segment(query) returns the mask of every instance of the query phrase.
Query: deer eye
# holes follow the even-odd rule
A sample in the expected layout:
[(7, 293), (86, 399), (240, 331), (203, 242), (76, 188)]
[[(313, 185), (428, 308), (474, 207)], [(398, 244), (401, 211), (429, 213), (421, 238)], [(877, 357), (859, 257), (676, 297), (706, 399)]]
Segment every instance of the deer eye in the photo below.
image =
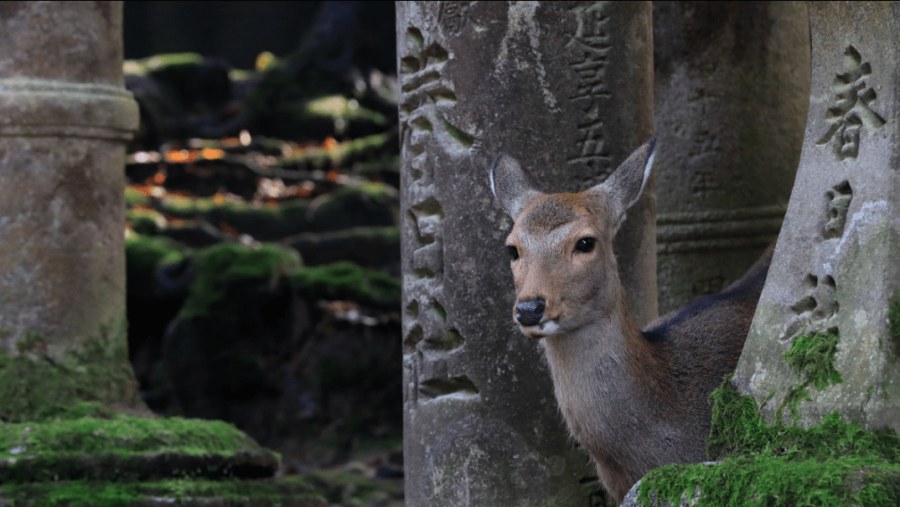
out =
[(514, 261), (518, 259), (519, 255), (517, 247), (513, 245), (507, 245), (506, 248), (507, 252), (512, 260)]
[(585, 237), (578, 240), (575, 247), (576, 251), (586, 253), (590, 252), (594, 249), (595, 245), (595, 238), (589, 237)]

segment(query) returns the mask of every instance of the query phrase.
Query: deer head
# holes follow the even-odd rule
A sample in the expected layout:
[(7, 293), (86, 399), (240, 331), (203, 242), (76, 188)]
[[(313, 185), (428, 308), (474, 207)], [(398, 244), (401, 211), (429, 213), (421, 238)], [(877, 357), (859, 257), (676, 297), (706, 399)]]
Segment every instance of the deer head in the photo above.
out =
[(574, 331), (623, 306), (624, 296), (613, 251), (613, 238), (625, 219), (627, 210), (638, 200), (650, 176), (655, 140), (651, 139), (630, 155), (605, 182), (579, 193), (546, 194), (537, 190), (518, 162), (510, 156), (500, 155), (491, 168), (491, 187), (494, 195), (515, 223), (506, 243), (516, 288), (516, 300), (513, 310), (514, 318), (524, 334), (537, 338)]

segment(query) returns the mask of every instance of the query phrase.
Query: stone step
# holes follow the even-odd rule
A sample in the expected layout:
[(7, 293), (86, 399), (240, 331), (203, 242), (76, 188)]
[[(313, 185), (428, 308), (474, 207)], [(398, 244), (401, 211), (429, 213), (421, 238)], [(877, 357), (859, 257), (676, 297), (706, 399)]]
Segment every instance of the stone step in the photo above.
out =
[(158, 419), (118, 415), (111, 418), (84, 417), (76, 419), (0, 424), (0, 484), (15, 482), (29, 483), (65, 480), (152, 480), (184, 477), (211, 479), (227, 478), (256, 479), (272, 477), (278, 469), (280, 458), (276, 453), (264, 448), (233, 426), (225, 422), (176, 418)]
[(196, 479), (177, 479), (154, 482), (141, 482), (73, 481), (0, 484), (0, 506), (33, 507), (64, 505), (71, 507), (138, 507), (164, 506), (245, 507), (267, 507), (275, 505), (283, 507), (328, 507), (327, 503), (302, 477), (248, 481), (234, 479), (219, 481)]

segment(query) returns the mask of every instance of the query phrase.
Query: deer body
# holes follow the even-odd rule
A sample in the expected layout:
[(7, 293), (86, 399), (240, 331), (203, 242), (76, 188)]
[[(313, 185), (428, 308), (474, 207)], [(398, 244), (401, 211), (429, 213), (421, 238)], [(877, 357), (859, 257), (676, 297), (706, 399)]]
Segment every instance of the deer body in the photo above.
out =
[(507, 241), (517, 293), (513, 314), (523, 333), (541, 340), (551, 372), (556, 399), (569, 430), (591, 456), (602, 484), (620, 502), (632, 485), (650, 469), (666, 464), (704, 461), (711, 409), (707, 397), (736, 366), (764, 280), (767, 264), (761, 261), (743, 278), (719, 294), (702, 299), (684, 309), (657, 320), (642, 331), (630, 317), (613, 250), (613, 239), (629, 206), (637, 200), (650, 174), (653, 142), (643, 145), (604, 183), (579, 194), (543, 194), (535, 190), (515, 160), (500, 156), (492, 171), (492, 189), (515, 223)]

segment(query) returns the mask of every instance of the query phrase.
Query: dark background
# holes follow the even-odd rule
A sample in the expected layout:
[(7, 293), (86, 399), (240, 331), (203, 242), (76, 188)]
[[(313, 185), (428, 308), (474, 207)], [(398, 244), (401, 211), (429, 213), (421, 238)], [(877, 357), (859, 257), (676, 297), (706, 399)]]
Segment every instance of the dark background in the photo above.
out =
[[(269, 51), (278, 56), (286, 55), (296, 48), (311, 25), (323, 2), (314, 1), (300, 2), (257, 1), (251, 2), (192, 1), (126, 1), (124, 5), (124, 46), (126, 59), (135, 59), (165, 53), (195, 52), (207, 57), (222, 57), (235, 68), (252, 69), (259, 52)], [(335, 2), (348, 14), (335, 29), (335, 36), (352, 39), (357, 53), (354, 60), (366, 63), (385, 72), (395, 73), (395, 59), (394, 4), (387, 1), (364, 2)]]

